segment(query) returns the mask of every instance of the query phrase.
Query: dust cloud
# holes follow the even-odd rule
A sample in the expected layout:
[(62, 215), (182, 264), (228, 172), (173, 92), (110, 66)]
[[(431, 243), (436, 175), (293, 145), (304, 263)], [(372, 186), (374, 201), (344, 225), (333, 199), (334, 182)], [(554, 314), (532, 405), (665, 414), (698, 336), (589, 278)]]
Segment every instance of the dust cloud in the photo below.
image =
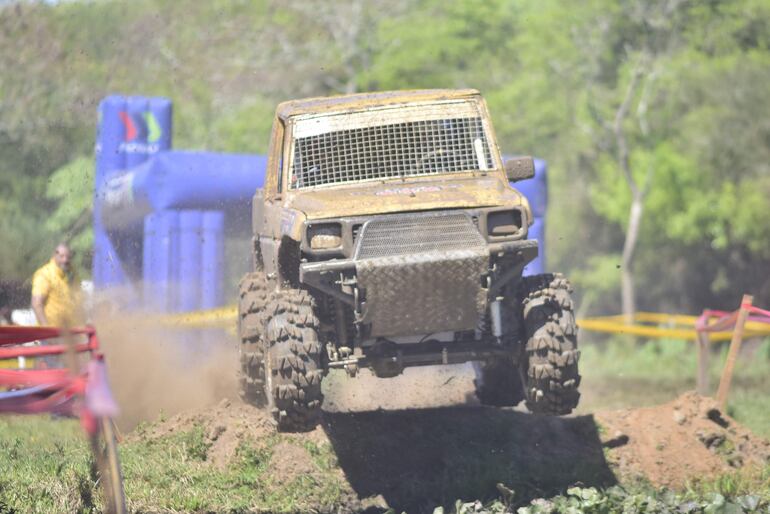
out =
[(111, 387), (120, 408), (117, 423), (123, 431), (131, 430), (138, 422), (156, 420), (160, 415), (167, 416), (187, 410), (213, 405), (225, 398), (237, 397), (237, 347), (232, 337), (223, 330), (207, 329), (186, 329), (168, 326), (150, 318), (133, 315), (112, 314), (96, 316), (94, 320), (106, 360)]
[[(238, 344), (235, 335), (222, 329), (187, 328), (168, 325), (157, 314), (115, 310), (113, 306), (121, 304), (114, 297), (122, 292), (110, 291), (109, 301), (100, 300), (92, 311), (92, 322), (96, 326), (107, 364), (109, 380), (120, 410), (117, 422), (122, 431), (130, 431), (141, 421), (151, 421), (189, 411), (198, 411), (217, 405), (224, 399), (237, 400)], [(328, 372), (323, 384), (325, 398), (323, 410), (329, 412), (355, 412), (478, 405), (474, 392), (474, 370), (471, 364), (446, 366), (434, 366), (406, 369), (402, 375), (386, 379), (378, 378), (365, 368), (353, 379), (341, 370)]]

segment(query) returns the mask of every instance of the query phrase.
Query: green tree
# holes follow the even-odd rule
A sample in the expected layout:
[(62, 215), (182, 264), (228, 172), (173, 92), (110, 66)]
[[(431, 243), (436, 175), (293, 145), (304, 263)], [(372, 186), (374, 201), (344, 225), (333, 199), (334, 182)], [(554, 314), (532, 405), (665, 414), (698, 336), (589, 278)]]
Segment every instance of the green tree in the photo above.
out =
[(45, 225), (49, 232), (56, 235), (60, 240), (69, 244), (79, 258), (79, 265), (84, 268), (90, 268), (90, 260), (93, 243), (92, 216), (92, 207), (94, 176), (94, 162), (92, 157), (81, 156), (52, 173), (47, 186), (46, 197), (54, 202), (56, 206), (47, 219)]
[(0, 250), (0, 272), (6, 278), (25, 278), (48, 256), (56, 238), (70, 233), (78, 246), (88, 247), (88, 229), (75, 223), (86, 211), (92, 196), (83, 179), (93, 146), (98, 101), (109, 92), (169, 96), (175, 103), (174, 146), (247, 152), (264, 151), (275, 104), (284, 99), (361, 90), (433, 87), (476, 87), (487, 97), (503, 152), (539, 155), (549, 162), (550, 193), (547, 242), (550, 267), (574, 274), (590, 312), (613, 312), (620, 300), (624, 273), (631, 273), (637, 287), (633, 297), (641, 308), (697, 310), (705, 306), (733, 307), (742, 292), (754, 292), (758, 303), (770, 303), (770, 226), (761, 219), (770, 206), (769, 138), (770, 100), (763, 92), (770, 76), (770, 6), (762, 0), (659, 0), (643, 3), (590, 0), (577, 7), (565, 0), (462, 1), (402, 0), (387, 5), (351, 0), (336, 3), (259, 1), (117, 0), (109, 2), (4, 3), (0, 8), (0, 226), (5, 244)]

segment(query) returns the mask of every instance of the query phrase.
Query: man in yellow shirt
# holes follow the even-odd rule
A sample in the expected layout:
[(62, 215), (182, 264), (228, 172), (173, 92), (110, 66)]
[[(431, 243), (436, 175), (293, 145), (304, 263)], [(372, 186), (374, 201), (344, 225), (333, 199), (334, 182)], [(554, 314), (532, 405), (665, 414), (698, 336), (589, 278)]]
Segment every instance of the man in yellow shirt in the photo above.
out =
[(80, 302), (79, 279), (71, 264), (71, 251), (66, 244), (62, 243), (57, 246), (51, 260), (36, 271), (33, 276), (32, 283), (32, 308), (35, 314), (39, 325), (63, 327), (78, 325), (84, 322)]

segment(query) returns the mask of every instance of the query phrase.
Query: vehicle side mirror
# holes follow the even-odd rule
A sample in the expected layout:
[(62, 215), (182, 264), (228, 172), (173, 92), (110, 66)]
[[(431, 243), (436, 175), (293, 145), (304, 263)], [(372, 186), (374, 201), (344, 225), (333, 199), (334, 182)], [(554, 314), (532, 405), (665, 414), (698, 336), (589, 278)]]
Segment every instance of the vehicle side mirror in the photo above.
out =
[(534, 162), (532, 157), (526, 156), (528, 157), (518, 157), (507, 160), (504, 165), (507, 178), (512, 182), (527, 179), (534, 177), (535, 171)]

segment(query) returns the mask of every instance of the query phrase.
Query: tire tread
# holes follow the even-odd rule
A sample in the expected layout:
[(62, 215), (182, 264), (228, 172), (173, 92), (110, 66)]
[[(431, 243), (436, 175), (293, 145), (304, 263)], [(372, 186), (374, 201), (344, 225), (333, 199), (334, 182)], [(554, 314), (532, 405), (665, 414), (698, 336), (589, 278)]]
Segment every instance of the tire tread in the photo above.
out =
[(578, 371), (580, 352), (577, 347), (577, 327), (573, 310), (574, 306), (570, 294), (572, 290), (569, 281), (560, 274), (544, 274), (523, 278), (523, 313), (526, 336), (526, 379), (525, 390), (527, 407), (532, 413), (554, 415), (567, 415), (578, 405), (580, 394), (578, 390), (581, 377)]

